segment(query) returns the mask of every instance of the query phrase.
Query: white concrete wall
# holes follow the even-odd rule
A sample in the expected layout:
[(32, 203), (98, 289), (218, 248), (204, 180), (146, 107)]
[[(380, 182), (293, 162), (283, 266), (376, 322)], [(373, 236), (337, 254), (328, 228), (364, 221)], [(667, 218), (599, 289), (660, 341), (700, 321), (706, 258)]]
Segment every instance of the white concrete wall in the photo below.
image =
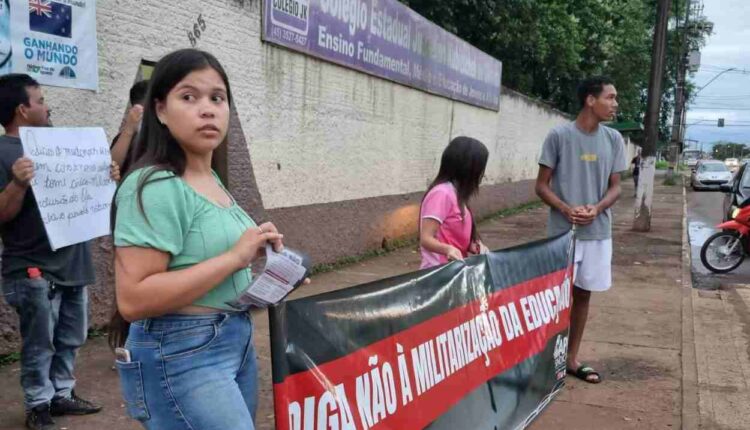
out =
[(53, 120), (57, 126), (104, 126), (109, 137), (116, 135), (127, 101), (127, 94), (142, 59), (156, 60), (172, 50), (190, 46), (187, 34), (201, 14), (207, 26), (196, 47), (214, 53), (227, 69), (243, 130), (251, 149), (251, 160), (265, 208), (270, 209), (400, 194), (421, 191), (436, 173), (441, 152), (451, 137), (464, 134), (481, 139), (491, 151), (485, 185), (532, 179), (536, 173), (536, 162), (544, 137), (550, 128), (567, 119), (557, 112), (508, 91), (502, 96), (500, 112), (489, 111), (429, 94), (263, 43), (260, 38), (261, 0), (189, 0), (177, 2), (164, 2), (153, 0), (98, 0), (97, 6), (100, 88), (98, 92), (46, 87), (47, 97), (53, 110)]

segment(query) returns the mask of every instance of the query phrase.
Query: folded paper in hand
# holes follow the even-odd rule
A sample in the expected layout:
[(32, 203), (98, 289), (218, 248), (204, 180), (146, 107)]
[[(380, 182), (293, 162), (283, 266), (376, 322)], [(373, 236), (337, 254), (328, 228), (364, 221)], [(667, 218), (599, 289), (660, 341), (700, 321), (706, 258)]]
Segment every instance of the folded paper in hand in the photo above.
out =
[(247, 309), (252, 306), (259, 307), (266, 307), (277, 303), (284, 299), (289, 293), (302, 284), (307, 276), (311, 266), (309, 257), (303, 253), (287, 248), (278, 253), (274, 251), (271, 244), (267, 244), (265, 249), (266, 255), (266, 262), (263, 271), (255, 278), (244, 292), (237, 299), (227, 304), (238, 309)]

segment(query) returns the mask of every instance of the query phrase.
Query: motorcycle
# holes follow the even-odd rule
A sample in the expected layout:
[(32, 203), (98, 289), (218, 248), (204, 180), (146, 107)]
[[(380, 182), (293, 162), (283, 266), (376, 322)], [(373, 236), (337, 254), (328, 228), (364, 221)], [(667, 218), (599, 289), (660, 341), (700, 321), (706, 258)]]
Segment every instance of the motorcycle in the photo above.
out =
[(706, 268), (715, 273), (727, 273), (737, 268), (744, 260), (750, 250), (750, 198), (733, 211), (729, 220), (718, 225), (717, 228), (721, 230), (708, 238), (701, 248), (701, 261)]

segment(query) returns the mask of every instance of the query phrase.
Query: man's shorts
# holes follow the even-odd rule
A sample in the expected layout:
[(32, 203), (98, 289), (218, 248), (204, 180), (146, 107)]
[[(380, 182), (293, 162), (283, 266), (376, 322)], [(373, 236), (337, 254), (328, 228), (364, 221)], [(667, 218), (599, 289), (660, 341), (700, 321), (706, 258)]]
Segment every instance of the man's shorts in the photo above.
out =
[(582, 289), (594, 292), (599, 292), (608, 290), (611, 286), (612, 282), (611, 270), (612, 250), (612, 238), (603, 240), (576, 240), (574, 266), (574, 285)]

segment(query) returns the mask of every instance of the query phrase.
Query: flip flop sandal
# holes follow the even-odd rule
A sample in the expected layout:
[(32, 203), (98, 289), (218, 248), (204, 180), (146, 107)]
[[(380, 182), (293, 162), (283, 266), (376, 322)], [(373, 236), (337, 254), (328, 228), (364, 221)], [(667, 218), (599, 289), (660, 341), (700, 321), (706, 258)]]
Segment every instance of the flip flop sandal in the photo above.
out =
[[(567, 373), (572, 375), (588, 383), (596, 384), (602, 381), (601, 375), (597, 372), (591, 367), (585, 364), (583, 364), (574, 370), (570, 368), (566, 369)], [(589, 379), (592, 375), (596, 376), (596, 379)]]

